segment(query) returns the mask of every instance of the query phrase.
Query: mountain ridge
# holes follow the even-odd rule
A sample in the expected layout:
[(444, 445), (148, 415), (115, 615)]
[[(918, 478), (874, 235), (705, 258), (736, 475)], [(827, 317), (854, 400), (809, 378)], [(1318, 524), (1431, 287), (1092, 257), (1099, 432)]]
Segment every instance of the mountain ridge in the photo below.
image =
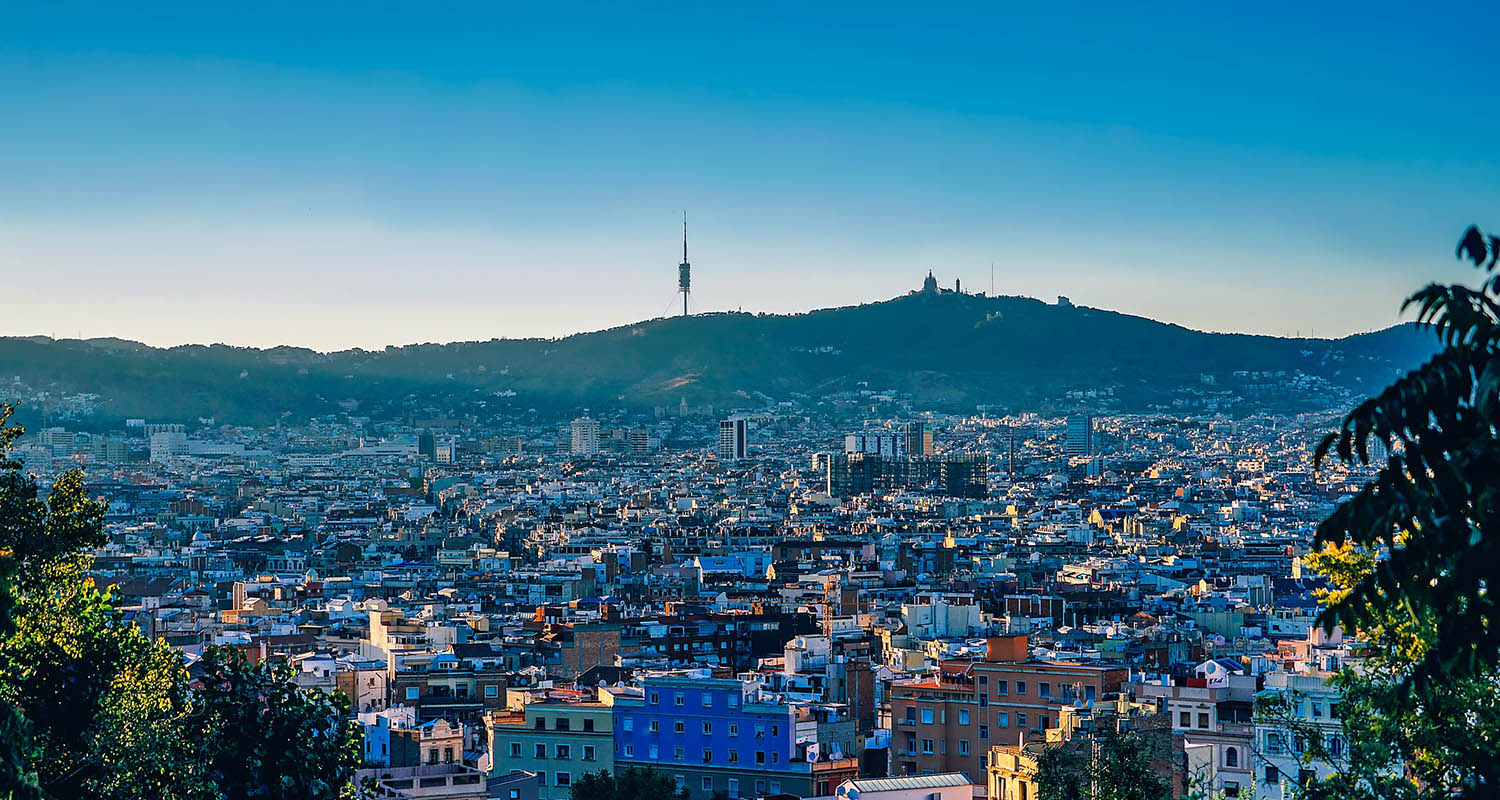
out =
[(563, 337), (424, 343), (326, 352), (286, 345), (269, 348), (192, 344), (158, 348), (122, 339), (0, 338), (0, 379), (16, 376), (32, 388), (99, 393), (105, 413), (120, 416), (216, 416), (222, 421), (264, 422), (283, 416), (337, 412), (353, 403), (362, 413), (396, 413), (392, 403), (500, 409), (521, 407), (648, 406), (681, 403), (753, 406), (766, 400), (806, 399), (865, 388), (911, 393), (914, 401), (935, 408), (965, 408), (979, 403), (1021, 409), (1044, 406), (1071, 391), (1108, 389), (1123, 409), (1150, 407), (1193, 385), (1213, 386), (1235, 384), (1235, 373), (1287, 372), (1346, 391), (1372, 392), (1434, 351), (1433, 340), (1409, 323), (1335, 339), (1207, 332), (1105, 309), (1047, 303), (1033, 298), (942, 293), (912, 293), (889, 300), (789, 314), (726, 312), (659, 318)]

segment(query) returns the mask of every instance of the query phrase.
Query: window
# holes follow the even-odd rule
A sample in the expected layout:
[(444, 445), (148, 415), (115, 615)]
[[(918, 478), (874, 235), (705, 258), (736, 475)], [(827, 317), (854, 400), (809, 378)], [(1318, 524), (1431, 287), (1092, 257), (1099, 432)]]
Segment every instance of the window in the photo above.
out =
[(633, 744), (628, 743), (624, 745), (624, 755), (627, 757), (634, 757), (634, 749)]
[(982, 689), (987, 688), (988, 680), (988, 676), (984, 675), (978, 675), (977, 678), (977, 686)]
[(756, 739), (761, 739), (765, 738), (765, 726), (761, 725), (756, 725), (754, 731), (754, 735)]
[(652, 705), (659, 705), (659, 693), (655, 691), (651, 691), (648, 696), (649, 698), (649, 703)]
[(559, 744), (555, 746), (555, 755), (557, 759), (571, 759), (571, 750), (570, 745)]
[(685, 722), (682, 720), (675, 720), (674, 723), (674, 734), (685, 734)]
[(1016, 723), (1018, 727), (1027, 727), (1027, 714), (1024, 712), (1017, 712), (1016, 717)]
[(982, 740), (989, 740), (989, 726), (982, 724), (978, 726), (979, 734), (979, 738)]
[(559, 717), (554, 720), (554, 729), (560, 731), (566, 731), (570, 730), (570, 719)]
[(779, 736), (779, 725), (773, 724), (771, 727), (771, 734), (773, 738)]
[(906, 743), (905, 753), (914, 755), (916, 752), (916, 735), (907, 732), (905, 739)]
[(989, 696), (986, 694), (980, 694), (978, 697), (978, 703), (979, 707), (983, 708), (988, 707), (989, 703)]
[(419, 689), (416, 687), (407, 687), (405, 691), (405, 696), (407, 700), (415, 700), (419, 698)]
[(704, 748), (701, 753), (701, 759), (703, 763), (711, 763), (713, 759), (712, 750), (707, 748)]
[(1321, 718), (1323, 715), (1323, 703), (1314, 701), (1311, 704), (1313, 718)]
[(595, 730), (595, 723), (593, 719), (583, 719), (583, 730), (587, 732), (591, 732)]
[(1025, 681), (1016, 681), (1016, 692), (1018, 695), (1022, 695), (1026, 694), (1027, 690), (1027, 686)]
[(445, 747), (443, 752), (444, 762), (447, 763), (453, 763), (453, 747)]
[(703, 776), (701, 780), (701, 789), (706, 792), (711, 792), (713, 788), (713, 780), (711, 776)]
[(701, 701), (702, 707), (708, 709), (713, 707), (713, 696), (706, 692), (701, 695)]
[(622, 725), (622, 729), (627, 732), (630, 732), (634, 730), (634, 717), (627, 717), (623, 719)]
[(1228, 747), (1225, 752), (1225, 767), (1239, 767), (1239, 757), (1237, 748), (1233, 747)]
[(1179, 712), (1179, 723), (1178, 727), (1186, 728), (1191, 726), (1191, 712)]
[(763, 751), (756, 751), (755, 756), (755, 763), (758, 765), (764, 765), (766, 762), (766, 753)]
[(1051, 684), (1047, 682), (1043, 682), (1039, 683), (1038, 694), (1041, 698), (1051, 699)]
[(521, 757), (522, 753), (522, 744), (519, 742), (511, 742), (511, 757)]
[(656, 743), (649, 746), (648, 756), (650, 760), (659, 760), (659, 747)]
[(782, 793), (782, 787), (780, 781), (770, 780), (767, 793), (773, 795)]
[(685, 760), (685, 748), (681, 746), (675, 746), (673, 749), (673, 759), (680, 762)]
[(544, 771), (537, 771), (537, 776), (538, 784), (541, 786), (547, 786), (547, 773)]
[(1009, 712), (999, 712), (997, 715), (997, 726), (1001, 728), (1006, 728), (1010, 726)]
[(539, 743), (534, 745), (534, 757), (540, 759), (546, 759), (546, 745)]
[(588, 761), (596, 761), (596, 748), (592, 745), (583, 745), (583, 760)]
[(740, 700), (739, 695), (732, 693), (727, 696), (727, 703), (730, 708), (738, 707)]
[(1209, 728), (1209, 714), (1206, 712), (1199, 712), (1197, 716), (1198, 718), (1198, 728), (1205, 729)]
[(777, 764), (779, 761), (779, 753), (773, 750), (770, 754), (770, 764)]
[(932, 708), (923, 708), (920, 710), (921, 720), (922, 724), (930, 724), (934, 722), (934, 716)]
[(739, 780), (736, 778), (729, 778), (727, 782), (727, 789), (728, 793), (731, 798), (739, 798)]
[(555, 785), (561, 787), (567, 787), (571, 785), (571, 773), (567, 772), (557, 772), (555, 778)]
[(1008, 695), (1009, 691), (1009, 682), (1006, 680), (998, 680), (996, 688), (996, 694), (1000, 696)]
[(494, 685), (487, 685), (484, 689), (485, 698), (493, 698), (498, 696), (498, 687)]
[(1341, 738), (1335, 735), (1330, 737), (1328, 741), (1328, 746), (1330, 754), (1335, 757), (1341, 757), (1343, 752), (1343, 742)]
[(916, 710), (914, 706), (907, 706), (905, 709), (905, 723), (914, 725), (916, 722)]
[(1232, 781), (1225, 781), (1224, 786), (1224, 793), (1227, 798), (1238, 798), (1240, 795), (1240, 788), (1238, 782)]
[(436, 748), (430, 748), (428, 754), (428, 764), (438, 764), (438, 752)]
[(755, 785), (755, 791), (757, 795), (764, 795), (767, 791), (766, 787), (767, 785), (766, 781), (762, 779), (763, 780), (756, 780)]
[(737, 750), (730, 750), (728, 754), (728, 762), (732, 764), (739, 762), (739, 754)]
[(709, 721), (704, 721), (702, 724), (702, 735), (712, 735), (712, 723)]
[(928, 738), (923, 738), (921, 741), (921, 752), (924, 754), (931, 754), (935, 751), (933, 739)]
[(534, 721), (534, 728), (537, 730), (545, 730), (546, 724), (546, 717), (537, 717)]
[(1280, 783), (1280, 773), (1278, 767), (1271, 765), (1265, 767), (1264, 774), (1264, 781), (1269, 784)]
[(658, 733), (660, 728), (659, 724), (659, 720), (653, 719), (649, 721), (649, 733)]
[(970, 745), (969, 741), (965, 739), (966, 740), (959, 740), (959, 755), (966, 756), (970, 754)]
[(1265, 748), (1267, 753), (1278, 754), (1283, 752), (1284, 746), (1283, 740), (1280, 734), (1276, 732), (1268, 731), (1265, 736)]
[(1097, 693), (1096, 687), (1092, 685), (1086, 685), (1084, 688), (1086, 702), (1091, 703), (1095, 701)]
[(674, 705), (679, 707), (685, 705), (685, 698), (684, 694), (679, 692), (674, 694)]
[(960, 709), (958, 713), (958, 721), (960, 725), (966, 725), (970, 724), (970, 712), (966, 709)]
[(729, 736), (733, 737), (738, 736), (738, 723), (730, 723), (728, 730)]

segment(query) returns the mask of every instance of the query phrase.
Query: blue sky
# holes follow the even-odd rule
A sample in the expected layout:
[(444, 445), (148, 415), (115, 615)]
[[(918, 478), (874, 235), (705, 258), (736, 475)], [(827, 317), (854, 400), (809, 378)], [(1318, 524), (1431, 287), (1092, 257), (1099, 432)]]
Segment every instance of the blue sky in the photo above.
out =
[(985, 291), (994, 262), (996, 291), (1092, 304), (1211, 330), (1336, 335), (1395, 323), (1400, 298), (1424, 281), (1471, 278), (1450, 256), (1459, 231), (1472, 221), (1500, 229), (1500, 106), (1495, 93), (1494, 14), (1482, 5), (1358, 4), (1049, 4), (1039, 7), (842, 4), (504, 5), (494, 4), (46, 4), (10, 7), (0, 28), (0, 265), (15, 303), (0, 319), (0, 333), (131, 337), (155, 344), (214, 342), (340, 347), (572, 333), (658, 316), (672, 307), (681, 212), (690, 211), (695, 309), (785, 312), (883, 299), (915, 287), (927, 270)]

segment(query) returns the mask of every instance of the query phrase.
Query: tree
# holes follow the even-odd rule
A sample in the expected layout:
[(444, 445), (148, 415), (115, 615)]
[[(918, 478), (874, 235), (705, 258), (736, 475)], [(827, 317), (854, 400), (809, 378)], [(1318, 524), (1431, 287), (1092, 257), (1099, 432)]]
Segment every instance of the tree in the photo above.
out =
[(1116, 730), (1112, 727), (1103, 727), (1091, 734), (1077, 736), (1062, 745), (1049, 747), (1039, 756), (1036, 779), (1039, 800), (1165, 800), (1171, 793), (1170, 782), (1153, 768), (1162, 755), (1160, 742), (1135, 730)]
[(202, 658), (201, 686), (195, 693), (191, 741), (206, 763), (206, 773), (226, 800), (334, 798), (349, 784), (361, 762), (361, 732), (356, 721), (348, 718), (349, 704), (344, 695), (302, 690), (293, 682), (294, 670), (284, 662), (250, 663), (238, 650), (210, 647)]
[[(1320, 445), (1314, 461), (1320, 465), (1331, 452), (1344, 464), (1377, 466), (1377, 475), (1319, 526), (1307, 565), (1329, 579), (1322, 624), (1356, 630), (1365, 647), (1361, 662), (1330, 679), (1342, 695), (1339, 716), (1347, 751), (1335, 759), (1315, 731), (1303, 731), (1304, 759), (1333, 765), (1333, 775), (1304, 788), (1305, 796), (1321, 798), (1443, 798), (1491, 795), (1500, 783), (1500, 631), (1495, 595), (1487, 590), (1500, 575), (1500, 477), (1500, 358), (1500, 273), (1500, 238), (1469, 228), (1459, 242), (1458, 255), (1489, 275), (1477, 287), (1430, 285), (1409, 297), (1403, 307), (1418, 307), (1418, 323), (1434, 331), (1443, 347), (1431, 360), (1354, 409)], [(1382, 442), (1391, 454), (1382, 465), (1372, 462), (1371, 440)]]
[(674, 780), (665, 774), (650, 768), (627, 767), (613, 774), (603, 770), (581, 776), (570, 788), (570, 797), (574, 800), (688, 800), (689, 795), (685, 787), (678, 787)]
[(89, 549), (104, 543), (102, 504), (88, 497), (79, 470), (58, 477), (44, 502), (37, 486), (7, 454), (20, 429), (6, 424), (12, 408), (0, 403), (0, 799), (83, 798), (195, 800), (238, 800), (242, 798), (334, 798), (346, 791), (359, 761), (361, 739), (342, 696), (299, 691), (286, 664), (250, 665), (236, 653), (212, 648), (203, 658), (203, 685), (194, 692), (181, 655), (124, 620), (110, 591), (100, 591), (87, 575)]
[(1385, 443), (1391, 456), (1356, 496), (1341, 505), (1317, 528), (1317, 545), (1354, 546), (1374, 556), (1370, 569), (1330, 601), (1322, 622), (1362, 630), (1397, 615), (1433, 628), (1419, 658), (1402, 680), (1410, 686), (1445, 681), (1455, 675), (1484, 675), (1500, 656), (1500, 596), (1486, 590), (1500, 578), (1500, 387), (1500, 273), (1500, 238), (1471, 227), (1462, 236), (1456, 253), (1486, 273), (1478, 286), (1431, 284), (1408, 298), (1402, 308), (1417, 307), (1419, 324), (1434, 331), (1443, 347), (1432, 359), (1354, 409), (1319, 445), (1314, 462), (1320, 465), (1331, 451), (1345, 464), (1371, 464), (1370, 440)]

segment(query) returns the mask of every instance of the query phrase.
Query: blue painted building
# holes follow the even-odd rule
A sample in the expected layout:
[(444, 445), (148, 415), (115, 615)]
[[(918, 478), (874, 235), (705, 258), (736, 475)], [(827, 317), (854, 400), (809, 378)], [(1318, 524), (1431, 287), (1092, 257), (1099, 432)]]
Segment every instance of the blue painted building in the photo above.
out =
[(638, 690), (613, 695), (616, 767), (650, 767), (674, 777), (695, 799), (708, 797), (715, 791), (723, 791), (731, 797), (784, 793), (804, 795), (827, 794), (843, 779), (843, 770), (857, 767), (856, 761), (810, 763), (796, 741), (794, 706), (784, 702), (768, 702), (757, 684), (734, 679), (717, 679), (684, 674), (644, 676)]

